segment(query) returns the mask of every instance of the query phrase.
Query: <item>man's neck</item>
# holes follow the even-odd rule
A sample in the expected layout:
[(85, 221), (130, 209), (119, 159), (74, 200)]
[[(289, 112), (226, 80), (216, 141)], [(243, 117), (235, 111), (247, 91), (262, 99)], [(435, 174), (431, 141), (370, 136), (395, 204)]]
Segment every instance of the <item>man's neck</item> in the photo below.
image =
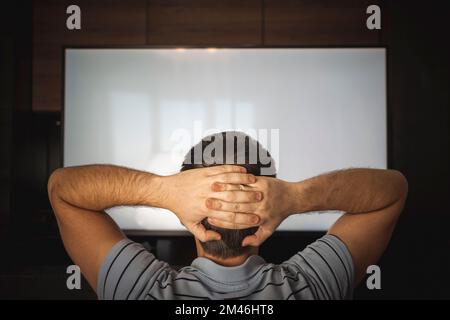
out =
[(251, 247), (249, 251), (242, 255), (236, 256), (237, 257), (226, 258), (222, 258), (208, 254), (203, 248), (198, 239), (195, 239), (196, 246), (197, 252), (198, 257), (203, 257), (208, 259), (216, 263), (217, 264), (228, 267), (238, 266), (243, 264), (251, 255), (255, 255), (258, 254), (258, 248), (256, 247)]
[(227, 267), (230, 267), (242, 265), (248, 258), (250, 255), (248, 254), (224, 259), (206, 254), (201, 255), (201, 256), (213, 261), (217, 264)]

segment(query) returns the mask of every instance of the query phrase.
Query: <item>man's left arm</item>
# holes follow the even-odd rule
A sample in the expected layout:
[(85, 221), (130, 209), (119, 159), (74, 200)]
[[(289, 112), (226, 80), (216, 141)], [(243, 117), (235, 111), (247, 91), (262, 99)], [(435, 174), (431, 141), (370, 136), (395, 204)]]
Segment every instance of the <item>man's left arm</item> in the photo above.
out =
[(141, 205), (150, 204), (158, 206), (160, 198), (157, 177), (151, 174), (145, 174), (124, 168), (109, 166), (94, 166), (71, 167), (57, 170), (51, 175), (48, 185), (49, 196), (58, 224), (64, 245), (70, 257), (80, 268), (92, 288), (96, 288), (98, 271), (103, 260), (113, 245), (126, 237), (110, 216), (104, 213), (105, 209), (120, 205)]
[[(258, 217), (251, 215), (236, 215), (207, 209), (205, 204), (207, 197), (230, 198), (228, 193), (214, 193), (212, 186), (215, 182), (240, 183), (250, 183), (255, 177), (246, 173), (244, 168), (236, 166), (224, 166), (191, 170), (166, 177), (131, 169), (108, 165), (88, 165), (90, 166), (69, 167), (56, 170), (51, 176), (48, 183), (48, 193), (58, 224), (64, 245), (70, 257), (80, 268), (92, 288), (96, 289), (99, 270), (104, 259), (113, 246), (125, 237), (118, 226), (103, 210), (120, 205), (131, 206), (139, 205), (166, 208), (176, 213), (181, 222), (198, 238), (202, 241), (217, 239), (220, 235), (203, 227), (200, 222), (204, 217), (214, 216), (220, 219), (232, 219), (236, 223), (250, 224), (258, 222)], [(246, 202), (257, 201), (256, 192), (248, 192), (244, 194), (240, 193), (232, 196), (238, 202)]]

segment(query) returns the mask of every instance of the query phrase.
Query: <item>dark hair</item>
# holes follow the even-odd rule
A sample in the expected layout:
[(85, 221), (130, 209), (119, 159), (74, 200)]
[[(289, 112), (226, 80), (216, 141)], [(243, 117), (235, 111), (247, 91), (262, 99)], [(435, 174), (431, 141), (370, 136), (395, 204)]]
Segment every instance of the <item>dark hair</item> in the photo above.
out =
[[(247, 172), (257, 176), (263, 175), (275, 177), (275, 163), (269, 152), (261, 146), (259, 142), (242, 132), (232, 131), (225, 131), (205, 137), (188, 152), (182, 165), (181, 172), (192, 169), (227, 164), (233, 164), (242, 166), (246, 168)], [(223, 259), (242, 255), (250, 251), (250, 247), (241, 247), (242, 240), (247, 236), (255, 233), (258, 227), (242, 229), (228, 229), (214, 226), (208, 223), (207, 219), (203, 219), (202, 223), (207, 230), (212, 230), (218, 232), (221, 236), (221, 240), (217, 240), (205, 242), (200, 242), (206, 253)]]

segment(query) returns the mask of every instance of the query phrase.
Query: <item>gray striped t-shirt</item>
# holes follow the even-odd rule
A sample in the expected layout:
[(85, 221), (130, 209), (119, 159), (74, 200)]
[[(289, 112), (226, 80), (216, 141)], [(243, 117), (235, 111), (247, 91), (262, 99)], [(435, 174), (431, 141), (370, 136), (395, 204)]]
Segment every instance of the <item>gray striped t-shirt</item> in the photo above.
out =
[(99, 299), (205, 299), (351, 299), (353, 290), (354, 268), (351, 256), (345, 244), (334, 235), (325, 235), (286, 261), (278, 265), (265, 262), (261, 256), (251, 255), (244, 264), (233, 267), (223, 267), (204, 257), (196, 258), (191, 265), (177, 270), (172, 269), (167, 263), (159, 260), (141, 245), (128, 239), (123, 239), (113, 246), (103, 262), (98, 276), (97, 292)]

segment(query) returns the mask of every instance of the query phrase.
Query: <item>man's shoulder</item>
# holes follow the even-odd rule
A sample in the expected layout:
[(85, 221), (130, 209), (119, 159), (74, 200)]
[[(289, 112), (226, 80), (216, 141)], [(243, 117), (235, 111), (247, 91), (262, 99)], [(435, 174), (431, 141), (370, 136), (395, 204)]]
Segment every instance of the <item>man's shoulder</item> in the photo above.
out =
[(172, 272), (174, 270), (165, 262), (157, 259), (154, 254), (141, 244), (128, 239), (123, 239), (113, 246), (105, 258), (100, 268), (97, 283), (97, 294), (100, 299), (144, 299), (148, 284), (154, 282), (164, 273)]
[(351, 254), (345, 245), (338, 237), (328, 234), (308, 245), (304, 250), (298, 252), (282, 264), (296, 270), (301, 274), (311, 283), (316, 295), (317, 299), (346, 299), (351, 298), (353, 289), (354, 277), (354, 266)]

